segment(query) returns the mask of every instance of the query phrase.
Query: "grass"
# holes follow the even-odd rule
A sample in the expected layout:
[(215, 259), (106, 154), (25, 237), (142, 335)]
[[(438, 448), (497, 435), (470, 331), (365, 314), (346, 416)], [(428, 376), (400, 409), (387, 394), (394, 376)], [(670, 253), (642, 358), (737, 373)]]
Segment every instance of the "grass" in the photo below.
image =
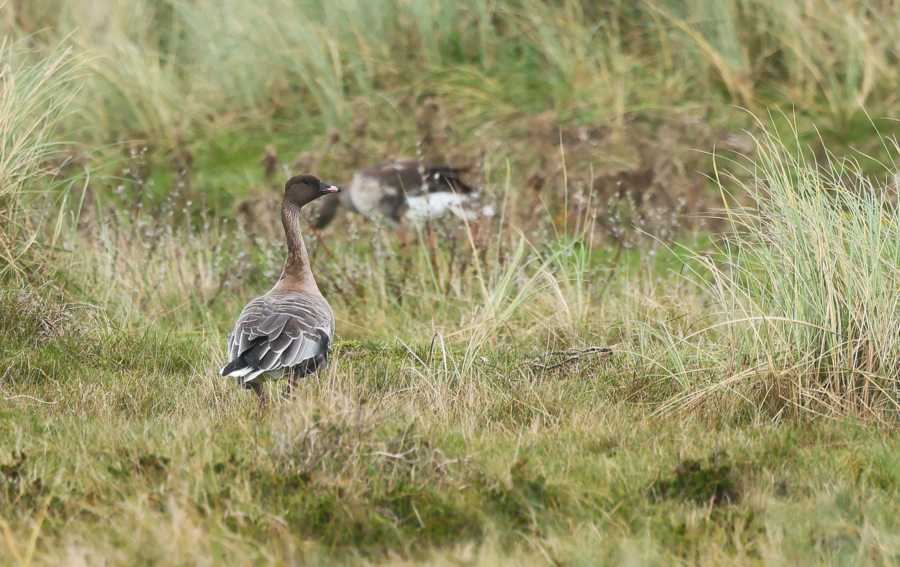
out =
[[(896, 89), (891, 33), (900, 15), (895, 7), (866, 2), (846, 6), (829, 0), (798, 2), (707, 0), (654, 0), (598, 6), (570, 0), (552, 5), (531, 1), (504, 1), (491, 5), (453, 0), (361, 3), (351, 0), (301, 3), (273, 0), (251, 6), (232, 1), (225, 4), (163, 0), (105, 0), (95, 5), (49, 0), (38, 3), (16, 3), (7, 33), (19, 35), (43, 32), (33, 43), (50, 45), (66, 40), (84, 54), (92, 73), (79, 98), (81, 110), (71, 126), (91, 149), (137, 139), (149, 144), (153, 153), (167, 156), (180, 149), (205, 150), (211, 140), (236, 137), (244, 143), (272, 143), (295, 152), (321, 146), (330, 131), (346, 132), (361, 120), (379, 124), (379, 146), (399, 140), (388, 132), (415, 126), (417, 111), (429, 97), (451, 110), (457, 131), (480, 130), (509, 144), (489, 151), (511, 160), (518, 185), (535, 173), (526, 164), (557, 149), (557, 126), (604, 125), (615, 140), (592, 154), (592, 162), (633, 163), (628, 146), (635, 122), (652, 124), (673, 110), (704, 115), (703, 107), (712, 104), (711, 124), (725, 121), (732, 132), (753, 123), (729, 104), (761, 113), (774, 105), (797, 114), (804, 143), (816, 143), (815, 123), (833, 149), (851, 144), (864, 151), (880, 151), (866, 127), (865, 110), (878, 117), (890, 117)], [(472, 140), (437, 127), (426, 137), (449, 142), (419, 149), (450, 160), (472, 153)], [(513, 131), (538, 133), (515, 145)], [(410, 139), (400, 137), (401, 151), (415, 151)], [(337, 166), (322, 173), (342, 172), (346, 166)], [(891, 121), (878, 125), (894, 133)]]
[[(778, 251), (791, 240), (777, 233), (779, 214), (806, 214), (810, 234), (821, 234), (810, 220), (831, 210), (812, 190), (780, 201), (772, 183), (758, 201), (769, 214), (732, 209), (735, 226), (714, 263), (702, 257), (686, 261), (699, 283), (665, 273), (677, 257), (651, 262), (618, 256), (616, 272), (597, 265), (607, 259), (579, 238), (532, 246), (510, 230), (477, 238), (475, 251), (500, 242), (493, 255), (462, 270), (451, 246), (436, 246), (427, 233), (402, 238), (365, 225), (353, 229), (371, 231), (314, 257), (322, 273), (369, 266), (352, 275), (361, 293), (346, 296), (326, 285), (343, 329), (328, 372), (305, 382), (293, 401), (279, 401), (264, 414), (245, 393), (217, 377), (223, 332), (244, 296), (269, 275), (246, 276), (217, 291), (186, 274), (218, 273), (211, 258), (227, 258), (229, 250), (250, 249), (262, 270), (277, 268), (278, 253), (265, 240), (217, 238), (213, 222), (194, 227), (190, 217), (116, 205), (117, 218), (100, 218), (78, 237), (81, 246), (110, 246), (62, 256), (59, 270), (87, 296), (105, 300), (108, 310), (74, 303), (54, 286), (10, 288), (2, 299), (6, 444), (3, 448), (5, 546), (13, 563), (44, 562), (248, 563), (471, 562), (478, 563), (726, 563), (889, 564), (897, 559), (893, 542), (896, 487), (892, 408), (835, 388), (851, 403), (801, 405), (772, 383), (767, 365), (744, 372), (735, 357), (778, 363), (810, 348), (808, 342), (774, 342), (802, 320), (775, 315), (771, 333), (732, 335), (742, 325), (764, 327), (744, 316), (747, 298), (778, 299), (755, 290), (777, 275), (793, 279)], [(761, 153), (762, 180), (781, 165), (795, 190), (829, 178), (781, 153)], [(813, 366), (776, 366), (780, 380), (820, 388), (841, 386)], [(545, 350), (594, 343), (613, 344), (612, 353), (543, 355)], [(157, 311), (171, 301), (163, 292), (183, 295), (177, 313)], [(353, 330), (356, 324), (394, 330), (388, 337)], [(873, 227), (843, 234), (844, 250)], [(158, 234), (151, 232), (153, 218), (169, 219)], [(892, 399), (891, 381), (885, 379), (878, 394)], [(859, 200), (889, 212), (881, 200)], [(399, 256), (378, 251), (392, 245)]]
[[(163, 564), (296, 562), (319, 564), (371, 561), (471, 561), (477, 564), (562, 562), (613, 563), (631, 560), (654, 564), (780, 562), (890, 564), (898, 551), (892, 545), (897, 492), (895, 440), (889, 434), (850, 423), (717, 425), (688, 420), (676, 428), (611, 401), (608, 377), (594, 371), (580, 380), (529, 375), (489, 385), (483, 379), (440, 396), (439, 403), (460, 406), (446, 415), (436, 404), (431, 384), (422, 379), (406, 391), (384, 384), (399, 379), (416, 359), (404, 350), (354, 346), (337, 348), (335, 372), (307, 384), (296, 401), (278, 404), (267, 416), (260, 416), (246, 397), (215, 380), (209, 371), (192, 374), (176, 388), (148, 393), (166, 404), (120, 405), (102, 410), (88, 397), (46, 388), (44, 404), (22, 397), (6, 405), (2, 454), (7, 559), (26, 555), (30, 533), (39, 525), (37, 559), (42, 563), (146, 562)], [(109, 397), (134, 396), (140, 382), (125, 375), (103, 387)], [(179, 380), (169, 373), (159, 383)]]
[[(618, 3), (435, 0), (426, 2), (220, 2), (153, 0), (48, 1), (4, 5), (3, 69), (0, 78), (0, 239), (5, 262), (0, 274), (0, 565), (262, 564), (345, 565), (404, 564), (891, 565), (897, 563), (897, 305), (889, 292), (898, 282), (894, 123), (876, 118), (896, 114), (895, 8), (881, 3), (701, 0)], [(269, 288), (284, 261), (277, 202), (284, 174), (304, 170), (338, 183), (358, 168), (398, 154), (461, 164), (497, 215), (466, 224), (443, 218), (419, 229), (390, 230), (346, 214), (322, 232), (303, 227), (316, 276), (337, 317), (331, 366), (263, 413), (246, 393), (218, 376), (226, 334), (245, 301)]]
[(898, 288), (897, 214), (894, 185), (880, 185), (864, 174), (856, 161), (829, 155), (826, 163), (807, 162), (803, 154), (790, 154), (779, 141), (778, 133), (773, 131), (760, 140), (753, 185), (748, 188), (756, 203), (752, 209), (726, 210), (733, 232), (721, 245), (719, 261), (705, 260), (711, 294), (726, 313), (728, 350), (739, 354), (731, 361), (730, 376), (720, 384), (760, 376), (765, 391), (776, 393), (771, 403), (814, 412), (843, 411), (879, 415), (896, 411), (897, 305), (891, 291)]
[(35, 189), (35, 181), (48, 179), (46, 168), (50, 159), (57, 156), (61, 149), (54, 138), (54, 131), (65, 114), (74, 94), (78, 68), (69, 48), (31, 64), (27, 53), (21, 53), (22, 46), (11, 42), (6, 35), (0, 44), (0, 58), (3, 62), (0, 72), (0, 256), (5, 264), (0, 270), (0, 277), (10, 271), (20, 271), (26, 254), (38, 237), (39, 232), (29, 214), (28, 206), (36, 191), (46, 191), (45, 187)]

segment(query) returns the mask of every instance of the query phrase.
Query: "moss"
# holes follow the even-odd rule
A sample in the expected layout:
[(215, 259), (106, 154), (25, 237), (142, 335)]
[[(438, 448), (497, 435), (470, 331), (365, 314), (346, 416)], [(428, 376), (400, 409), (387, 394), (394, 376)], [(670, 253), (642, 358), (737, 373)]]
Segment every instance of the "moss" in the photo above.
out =
[(741, 499), (734, 480), (731, 465), (725, 464), (708, 464), (695, 460), (686, 460), (679, 463), (668, 478), (660, 479), (654, 483), (650, 490), (654, 498), (675, 498), (694, 502), (700, 504), (711, 502), (715, 504), (735, 504)]

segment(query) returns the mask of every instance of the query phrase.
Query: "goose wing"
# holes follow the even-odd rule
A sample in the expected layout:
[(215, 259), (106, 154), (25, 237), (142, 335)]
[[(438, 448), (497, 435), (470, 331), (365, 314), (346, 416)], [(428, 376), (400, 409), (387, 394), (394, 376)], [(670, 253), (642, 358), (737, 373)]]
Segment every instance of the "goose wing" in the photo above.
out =
[(423, 186), (423, 176), (427, 171), (418, 160), (410, 159), (397, 159), (377, 164), (360, 172), (363, 178), (376, 181), (382, 197), (395, 197), (402, 201), (404, 195), (421, 195)]
[(470, 193), (474, 190), (462, 181), (461, 176), (463, 169), (446, 166), (426, 166), (417, 160), (405, 158), (384, 162), (363, 170), (362, 175), (368, 178), (378, 180), (383, 189), (392, 189), (409, 196), (419, 196), (425, 191), (449, 191), (459, 193)]
[(333, 338), (334, 328), (333, 313), (324, 298), (292, 293), (271, 293), (251, 301), (243, 310), (228, 341), (228, 352), (229, 364), (222, 370), (222, 374), (241, 378), (247, 383), (261, 373), (285, 367), (299, 366), (312, 360), (316, 363), (303, 366), (309, 371), (313, 371), (319, 366), (327, 363), (327, 350)]
[(425, 168), (422, 174), (429, 191), (448, 191), (467, 194), (475, 192), (472, 188), (464, 183), (461, 179), (462, 169), (445, 166), (431, 166)]

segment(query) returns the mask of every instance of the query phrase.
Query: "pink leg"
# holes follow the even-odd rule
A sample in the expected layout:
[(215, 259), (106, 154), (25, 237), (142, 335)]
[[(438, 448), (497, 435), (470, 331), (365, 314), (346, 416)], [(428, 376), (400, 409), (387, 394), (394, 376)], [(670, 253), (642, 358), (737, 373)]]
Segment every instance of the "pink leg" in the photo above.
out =
[(268, 402), (268, 397), (262, 384), (253, 384), (251, 387), (257, 399), (260, 408), (264, 409)]
[(284, 393), (284, 397), (287, 398), (291, 397), (294, 391), (298, 385), (298, 376), (294, 373), (290, 373), (287, 377), (288, 385)]

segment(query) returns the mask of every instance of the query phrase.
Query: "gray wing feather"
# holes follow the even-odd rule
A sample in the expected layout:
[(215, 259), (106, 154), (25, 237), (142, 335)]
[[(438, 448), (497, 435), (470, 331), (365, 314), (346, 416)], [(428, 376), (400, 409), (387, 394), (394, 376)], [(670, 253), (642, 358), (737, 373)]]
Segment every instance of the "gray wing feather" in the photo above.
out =
[(260, 360), (259, 368), (266, 370), (272, 370), (283, 365), (280, 364), (280, 353), (273, 350), (268, 350), (264, 356)]
[(286, 350), (282, 354), (285, 361), (294, 360), (297, 358), (304, 343), (300, 340), (296, 340), (299, 336), (291, 339), (288, 344)]
[(251, 331), (251, 335), (265, 335), (271, 340), (277, 337), (282, 331), (285, 325), (293, 316), (286, 313), (276, 315), (270, 316), (261, 322), (258, 327), (257, 327)]
[(228, 352), (229, 362), (243, 356), (252, 368), (266, 371), (298, 365), (316, 357), (326, 354), (334, 333), (334, 320), (332, 311), (325, 298), (294, 293), (279, 293), (271, 292), (252, 301), (244, 308), (228, 340)]
[(296, 342), (300, 345), (294, 357), (286, 358), (285, 362), (285, 366), (294, 366), (304, 361), (309, 359), (322, 352), (323, 341), (320, 335), (303, 334)]

